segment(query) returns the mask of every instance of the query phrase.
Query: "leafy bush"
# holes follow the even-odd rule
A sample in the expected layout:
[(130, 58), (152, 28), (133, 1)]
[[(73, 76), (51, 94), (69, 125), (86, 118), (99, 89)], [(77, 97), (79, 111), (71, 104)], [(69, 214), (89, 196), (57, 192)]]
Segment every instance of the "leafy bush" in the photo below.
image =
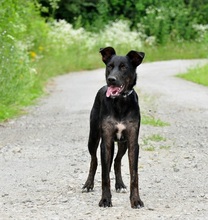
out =
[(185, 7), (183, 0), (180, 1), (178, 0), (176, 5), (167, 1), (167, 2), (160, 5), (151, 5), (145, 9), (145, 16), (141, 18), (140, 23), (144, 26), (144, 30), (147, 36), (155, 36), (158, 43), (166, 43), (171, 40), (177, 41), (184, 40), (188, 40), (195, 39), (196, 35), (196, 32), (193, 27), (194, 22), (190, 14), (190, 9)]
[[(15, 107), (21, 104), (26, 104), (36, 97), (38, 95), (33, 93), (32, 89), (36, 83), (36, 72), (33, 66), (33, 60), (36, 56), (35, 51), (43, 40), (46, 28), (44, 21), (39, 16), (34, 6), (30, 1), (18, 0), (1, 0), (0, 19), (0, 46), (1, 44), (0, 56), (0, 109), (4, 109), (4, 115), (10, 115), (10, 109), (5, 107), (12, 106), (12, 115)], [(0, 119), (5, 117), (0, 115)], [(36, 31), (39, 30), (39, 33)]]
[(105, 26), (103, 30), (100, 31), (96, 38), (100, 40), (99, 44), (105, 46), (114, 45), (114, 47), (125, 48), (129, 48), (129, 47), (137, 49), (140, 49), (142, 46), (142, 39), (143, 35), (141, 32), (131, 31), (129, 26), (129, 22), (124, 20), (119, 20), (115, 22), (113, 22)]
[(43, 13), (44, 16), (52, 16), (56, 19), (64, 19), (76, 27), (81, 27), (81, 26), (90, 31), (98, 32), (99, 30), (104, 28), (107, 23), (110, 24), (118, 20), (128, 20), (132, 31), (135, 29), (140, 32), (141, 24), (143, 25), (143, 34), (149, 37), (154, 36), (158, 43), (165, 43), (172, 40), (182, 41), (183, 40), (192, 40), (196, 39), (200, 36), (193, 27), (193, 25), (201, 24), (206, 25), (208, 22), (207, 9), (208, 11), (208, 4), (207, 0), (194, 1), (192, 0), (141, 0), (137, 1), (127, 0), (93, 0), (95, 1), (81, 0), (39, 0), (40, 3), (48, 9), (47, 13)]
[[(49, 24), (50, 30), (48, 34), (48, 39), (49, 37), (51, 43), (50, 50), (54, 49), (56, 51), (67, 51), (71, 50), (79, 56), (75, 56), (76, 59), (80, 57), (80, 54), (84, 54), (89, 53), (93, 51), (98, 51), (100, 47), (103, 47), (113, 45), (118, 48), (118, 47), (122, 50), (126, 52), (130, 48), (141, 49), (143, 44), (142, 41), (142, 33), (136, 32), (130, 30), (129, 25), (127, 21), (117, 21), (111, 24), (105, 26), (103, 30), (99, 31), (98, 33), (94, 33), (87, 31), (83, 28), (74, 29), (72, 25), (68, 23), (64, 20), (60, 20), (58, 21), (54, 21)], [(70, 64), (73, 65), (73, 63)]]

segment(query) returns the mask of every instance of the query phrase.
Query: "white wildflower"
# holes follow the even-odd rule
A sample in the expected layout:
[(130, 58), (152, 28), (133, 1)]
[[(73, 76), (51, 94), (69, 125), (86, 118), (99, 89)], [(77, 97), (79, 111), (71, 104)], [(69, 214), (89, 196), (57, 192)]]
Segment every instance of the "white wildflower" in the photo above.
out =
[(206, 37), (207, 35), (208, 37), (208, 25), (196, 24), (192, 26), (194, 27), (193, 28), (197, 31), (198, 35), (198, 39), (196, 40), (200, 41), (203, 41)]
[(141, 34), (135, 31), (131, 31), (129, 27), (129, 22), (120, 20), (107, 25), (102, 33), (100, 33), (100, 41), (105, 43), (106, 46), (113, 45), (115, 46), (124, 44), (129, 45), (129, 47), (139, 48), (142, 46), (141, 35)]
[(151, 46), (155, 45), (156, 41), (156, 37), (154, 36), (150, 36), (145, 39), (145, 43), (150, 46)]

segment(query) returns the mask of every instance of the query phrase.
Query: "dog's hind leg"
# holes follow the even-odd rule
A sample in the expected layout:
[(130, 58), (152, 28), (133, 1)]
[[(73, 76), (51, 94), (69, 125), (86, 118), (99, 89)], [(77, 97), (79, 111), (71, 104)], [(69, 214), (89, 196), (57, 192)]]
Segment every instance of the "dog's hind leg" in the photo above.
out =
[(114, 162), (114, 168), (116, 181), (115, 186), (116, 191), (119, 192), (123, 189), (126, 189), (126, 187), (124, 183), (123, 182), (121, 172), (121, 162), (122, 158), (126, 152), (127, 148), (127, 142), (118, 142), (118, 152)]
[(96, 133), (93, 129), (94, 132), (90, 131), (89, 139), (88, 144), (88, 149), (91, 156), (91, 159), (89, 173), (87, 180), (84, 185), (83, 188), (84, 189), (88, 190), (86, 191), (88, 192), (94, 188), (94, 178), (96, 171), (98, 162), (96, 152), (97, 154), (97, 150), (100, 138), (98, 130)]
[(100, 138), (99, 123), (98, 124), (99, 117), (99, 113), (98, 115), (99, 109), (94, 107), (93, 106), (90, 117), (90, 130), (88, 144), (88, 149), (91, 156), (91, 159), (89, 173), (87, 180), (84, 185), (83, 188), (84, 189), (88, 190), (86, 191), (88, 192), (94, 188), (94, 178), (96, 171), (98, 162), (97, 157), (97, 150), (99, 143)]
[(106, 144), (106, 141), (102, 140), (101, 145), (101, 156), (102, 174), (102, 196), (100, 201), (99, 204), (100, 207), (112, 207), (111, 198), (110, 181), (110, 173), (112, 158), (113, 157), (112, 152), (113, 152), (112, 147), (114, 146), (111, 141), (111, 140), (110, 136)]

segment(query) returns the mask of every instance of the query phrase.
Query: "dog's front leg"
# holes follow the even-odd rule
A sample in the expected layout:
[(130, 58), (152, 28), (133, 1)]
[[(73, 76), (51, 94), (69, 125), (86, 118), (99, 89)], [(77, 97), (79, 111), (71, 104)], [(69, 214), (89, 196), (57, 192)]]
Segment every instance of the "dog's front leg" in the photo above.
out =
[[(138, 174), (138, 164), (139, 148), (138, 139), (136, 134), (135, 133), (137, 132), (133, 132), (132, 131), (130, 136), (129, 134), (130, 139), (129, 140), (129, 145), (128, 154), (129, 160), (130, 178), (130, 197), (131, 207), (134, 208), (139, 208), (144, 206), (144, 205), (140, 198), (139, 193)], [(133, 136), (132, 134), (133, 133)]]
[(101, 156), (102, 174), (102, 196), (100, 201), (99, 204), (100, 207), (111, 207), (112, 205), (111, 199), (110, 182), (110, 175), (109, 175), (111, 167), (112, 161), (112, 156), (113, 158), (112, 152), (113, 152), (112, 148), (114, 148), (114, 146), (113, 142), (108, 140), (106, 141), (107, 140), (102, 140), (101, 145)]

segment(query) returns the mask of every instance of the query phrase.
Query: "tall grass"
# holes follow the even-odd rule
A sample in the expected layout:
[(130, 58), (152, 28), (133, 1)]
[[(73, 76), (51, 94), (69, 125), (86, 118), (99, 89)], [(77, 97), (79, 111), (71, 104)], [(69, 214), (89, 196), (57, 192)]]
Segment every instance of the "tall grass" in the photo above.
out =
[(10, 118), (17, 114), (21, 113), (21, 109), (25, 106), (30, 104), (43, 93), (43, 89), (48, 79), (53, 76), (73, 71), (103, 67), (98, 51), (100, 47), (113, 46), (119, 54), (125, 54), (132, 49), (146, 52), (145, 61), (151, 61), (172, 59), (193, 58), (202, 58), (207, 57), (207, 49), (208, 41), (191, 42), (170, 42), (164, 45), (157, 45), (154, 36), (148, 37), (141, 32), (131, 31), (127, 21), (117, 21), (108, 25), (102, 30), (95, 33), (89, 32), (82, 28), (75, 29), (69, 24), (62, 20), (58, 21), (51, 21), (47, 23), (41, 18), (37, 9), (31, 1), (17, 0), (1, 0), (0, 11), (0, 121)]
[[(40, 94), (39, 90), (33, 91), (36, 86), (37, 73), (34, 68), (33, 55), (36, 53), (31, 53), (30, 50), (35, 50), (43, 39), (46, 28), (46, 26), (30, 1), (18, 0), (2, 0), (0, 7), (0, 57), (0, 121), (8, 118), (20, 111), (20, 106), (28, 104)], [(37, 32), (38, 29), (40, 33)]]

